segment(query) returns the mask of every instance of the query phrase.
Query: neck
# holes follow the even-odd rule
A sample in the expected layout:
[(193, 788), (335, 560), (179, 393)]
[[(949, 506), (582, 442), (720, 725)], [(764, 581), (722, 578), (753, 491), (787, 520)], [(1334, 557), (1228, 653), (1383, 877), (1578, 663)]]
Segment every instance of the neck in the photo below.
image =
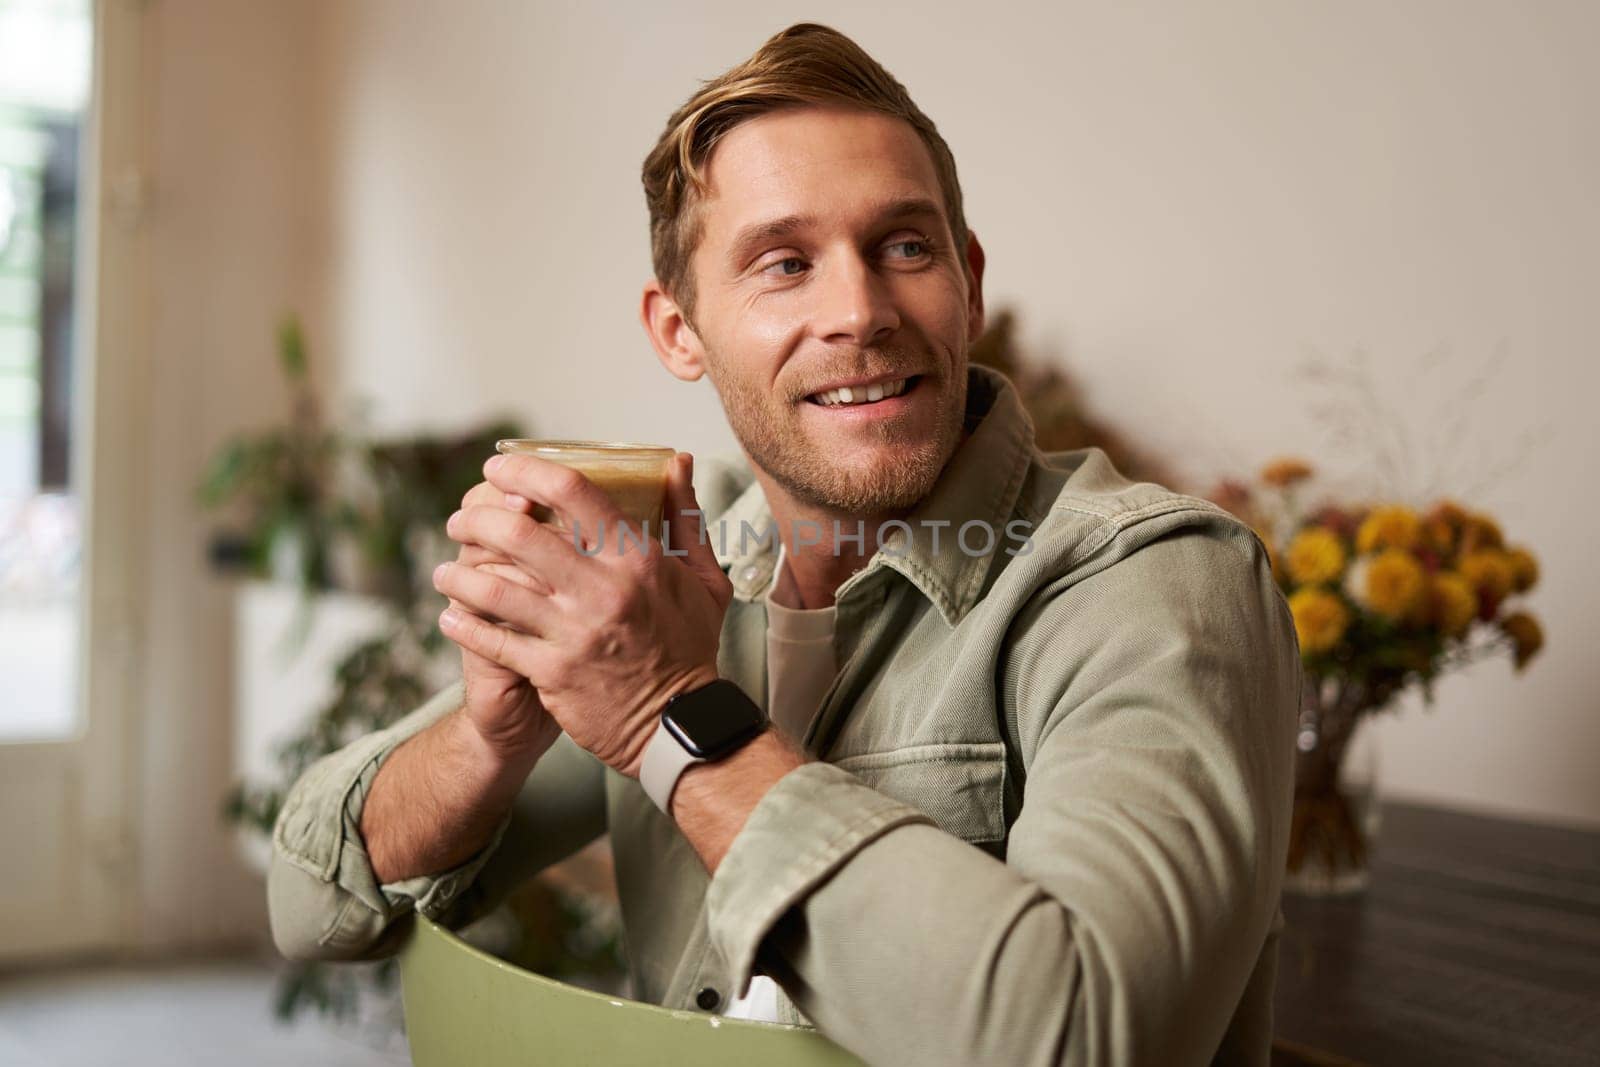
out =
[[(903, 517), (905, 512), (884, 512), (868, 514), (848, 514), (806, 505), (796, 501), (758, 470), (757, 478), (762, 483), (784, 551), (784, 563), (772, 595), (783, 606), (810, 609), (833, 605), (837, 588), (855, 573), (865, 567), (877, 550), (876, 537), (879, 526), (890, 519)], [(835, 521), (844, 536), (836, 543), (833, 536)], [(864, 535), (859, 546), (853, 538), (859, 526)]]

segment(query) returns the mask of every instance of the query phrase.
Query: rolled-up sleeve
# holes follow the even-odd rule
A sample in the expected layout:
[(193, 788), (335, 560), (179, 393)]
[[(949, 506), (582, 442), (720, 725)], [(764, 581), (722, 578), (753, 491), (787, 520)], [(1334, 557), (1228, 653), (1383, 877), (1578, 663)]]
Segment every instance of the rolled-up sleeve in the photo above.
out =
[(362, 738), (312, 765), (292, 787), (275, 826), (268, 882), (269, 915), (275, 944), (291, 959), (371, 959), (389, 955), (398, 949), (396, 918), (413, 911), (455, 927), (483, 914), (533, 872), (564, 857), (605, 831), (603, 768), (563, 735), (541, 759), (484, 847), (450, 870), (379, 885), (359, 829), (365, 800), (383, 762), (406, 741), (461, 706), (463, 690), (459, 681), (441, 691), (395, 725)]
[(915, 823), (933, 824), (925, 814), (869, 788), (849, 772), (825, 763), (807, 763), (787, 773), (764, 797), (723, 860), (708, 889), (709, 928), (731, 966), (738, 996), (746, 996), (757, 947), (765, 934), (790, 907), (804, 900), (863, 848), (891, 829)]
[(1301, 668), (1291, 620), (1257, 540), (1219, 524), (1167, 533), (1086, 579), (1044, 592), (1021, 624), (1007, 682), (1026, 769), (1022, 806), (1010, 831), (1004, 862), (954, 836), (837, 767), (813, 764), (789, 772), (757, 805), (711, 880), (708, 922), (741, 992), (756, 959), (823, 1033), (872, 1064), (1182, 1064), (1211, 1062), (1254, 969), (1278, 907), (1292, 796), (1292, 739)]

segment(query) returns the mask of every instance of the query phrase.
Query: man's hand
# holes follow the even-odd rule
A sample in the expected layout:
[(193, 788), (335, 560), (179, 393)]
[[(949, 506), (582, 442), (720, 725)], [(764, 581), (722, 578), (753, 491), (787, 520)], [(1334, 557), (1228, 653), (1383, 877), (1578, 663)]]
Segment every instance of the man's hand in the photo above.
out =
[[(465, 697), (463, 715), (491, 752), (511, 761), (528, 752), (543, 754), (560, 734), (560, 726), (546, 713), (532, 685), (520, 674), (462, 646), (462, 656)], [(482, 567), (512, 581), (528, 581), (504, 555), (476, 544), (463, 543), (456, 565), (467, 568)], [(505, 492), (488, 482), (481, 482), (464, 495), (461, 508), (512, 506), (524, 513), (530, 506), (524, 500), (514, 505), (507, 501)], [(464, 606), (452, 599), (449, 608), (462, 611)]]
[[(692, 457), (680, 452), (669, 468), (666, 509), (672, 557), (656, 542), (622, 537), (623, 518), (602, 491), (573, 469), (528, 455), (495, 456), (484, 467), (487, 480), (509, 498), (496, 503), (475, 501), (452, 516), (446, 532), (457, 541), (500, 556), (509, 563), (447, 564), (435, 572), (435, 586), (454, 603), (440, 618), (441, 630), (465, 651), (528, 680), (546, 710), (577, 744), (620, 772), (636, 778), (644, 750), (670, 697), (714, 680), (720, 631), (732, 590), (692, 514), (699, 511), (691, 485)], [(562, 525), (537, 523), (520, 506), (529, 500), (552, 508)]]

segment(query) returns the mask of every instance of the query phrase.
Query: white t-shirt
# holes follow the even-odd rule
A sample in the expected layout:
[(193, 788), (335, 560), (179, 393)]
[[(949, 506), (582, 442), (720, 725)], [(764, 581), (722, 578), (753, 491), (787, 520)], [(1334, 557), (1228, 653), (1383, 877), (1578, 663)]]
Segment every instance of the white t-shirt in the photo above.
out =
[[(766, 604), (768, 619), (767, 655), (768, 673), (768, 707), (772, 725), (799, 744), (837, 671), (833, 644), (836, 608), (800, 609), (783, 607), (770, 598), (783, 566), (782, 547), (772, 587), (768, 589)], [(723, 1013), (727, 1017), (777, 1023), (777, 985), (770, 977), (754, 975), (747, 996), (733, 999)]]

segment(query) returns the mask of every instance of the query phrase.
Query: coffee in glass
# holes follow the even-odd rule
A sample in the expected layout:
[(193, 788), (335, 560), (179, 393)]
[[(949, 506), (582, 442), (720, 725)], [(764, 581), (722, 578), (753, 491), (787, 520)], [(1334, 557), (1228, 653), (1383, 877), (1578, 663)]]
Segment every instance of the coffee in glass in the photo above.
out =
[[(505, 439), (497, 442), (496, 449), (500, 454), (528, 454), (575, 469), (604, 491), (630, 524), (647, 524), (646, 528), (652, 536), (660, 534), (668, 465), (676, 453), (669, 447), (620, 443), (562, 440)], [(540, 521), (552, 521), (554, 517), (550, 509), (534, 501), (533, 517)]]

